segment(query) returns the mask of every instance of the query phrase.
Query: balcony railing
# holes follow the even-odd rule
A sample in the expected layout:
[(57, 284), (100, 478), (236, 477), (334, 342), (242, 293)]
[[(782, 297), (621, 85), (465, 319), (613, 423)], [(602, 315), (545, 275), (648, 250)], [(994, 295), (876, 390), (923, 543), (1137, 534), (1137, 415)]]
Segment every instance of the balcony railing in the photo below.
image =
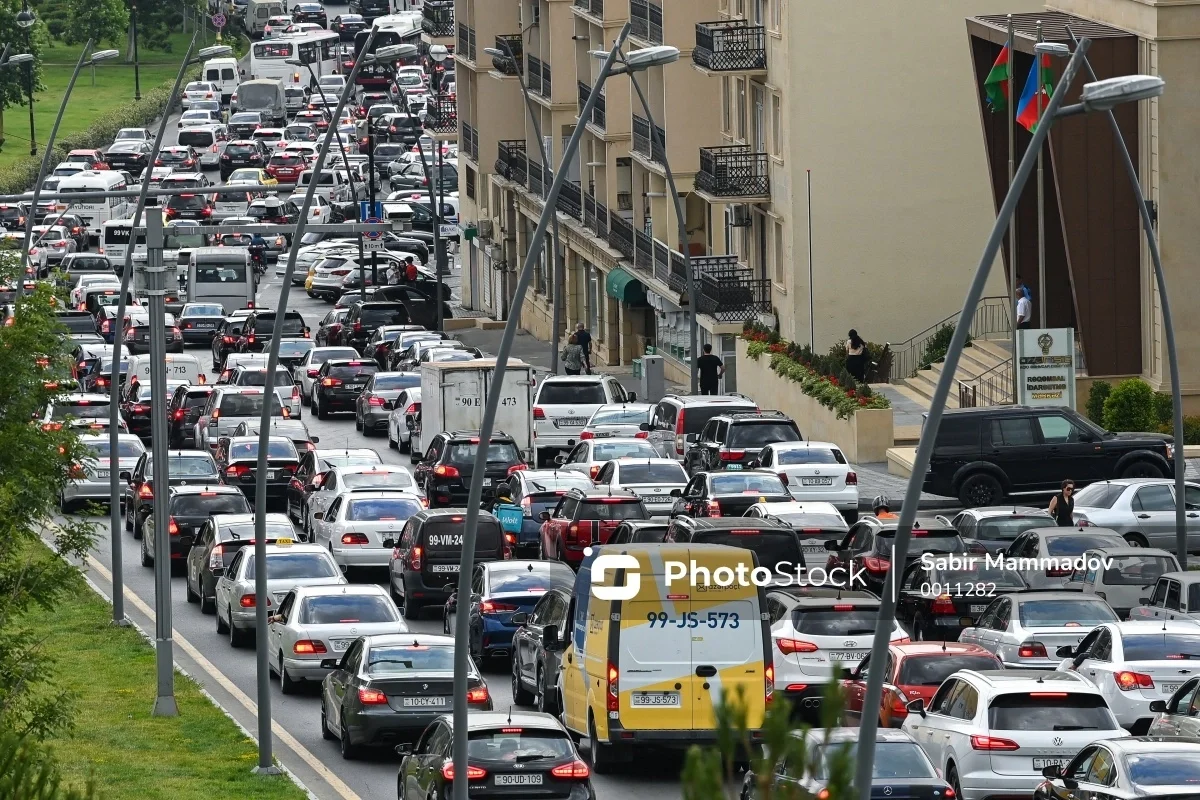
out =
[(733, 145), (700, 149), (700, 169), (696, 177), (696, 188), (712, 195), (724, 197), (757, 196), (768, 196), (770, 192), (768, 158), (766, 153), (754, 153), (748, 145)]
[(508, 180), (521, 185), (525, 185), (528, 178), (528, 161), (526, 153), (526, 142), (522, 140), (503, 140), (498, 142), (498, 156), (495, 166), (495, 172)]
[(556, 205), (557, 209), (577, 220), (582, 221), (581, 188), (580, 183), (567, 180), (563, 185), (558, 196)]
[(530, 92), (549, 99), (552, 91), (550, 65), (535, 56), (529, 55), (527, 59), (528, 63), (528, 77), (527, 84)]
[(530, 192), (539, 197), (543, 197), (546, 189), (546, 185), (552, 178), (549, 171), (541, 164), (532, 160), (529, 162), (528, 175), (528, 188)]
[(502, 35), (496, 37), (496, 43), (495, 48), (505, 53), (512, 52), (514, 58), (502, 57), (493, 57), (492, 61), (494, 69), (503, 74), (511, 76), (523, 75), (523, 38), (519, 35)]
[(632, 257), (636, 268), (653, 274), (654, 262), (654, 250), (652, 238), (642, 231), (634, 228), (634, 253)]
[(479, 146), (477, 129), (473, 126), (465, 122), (462, 123), (461, 139), (462, 148), (468, 157), (477, 163), (479, 160), (478, 145)]
[(623, 254), (626, 258), (633, 259), (635, 251), (634, 236), (634, 230), (631, 224), (619, 215), (612, 215), (609, 221), (609, 226), (607, 240), (610, 246)]
[(435, 38), (446, 37), (451, 37), (455, 35), (454, 17), (454, 2), (446, 0), (425, 0), (422, 9), (422, 30), (431, 37)]
[(766, 43), (764, 27), (748, 25), (743, 21), (700, 22), (696, 26), (696, 46), (692, 53), (693, 63), (710, 71), (757, 71), (766, 69)]
[(655, 44), (663, 44), (663, 13), (661, 5), (650, 0), (630, 0), (630, 19), (632, 35)]
[[(633, 151), (642, 155), (660, 164), (666, 164), (665, 148), (665, 131), (659, 125), (652, 126), (647, 119), (634, 114), (632, 120), (632, 129)], [(657, 136), (651, 134), (652, 129), (657, 132)]]
[(574, 6), (598, 18), (603, 18), (604, 12), (604, 0), (574, 0)]
[(438, 95), (427, 104), (427, 114), (425, 120), (425, 128), (439, 134), (457, 133), (458, 129), (456, 99), (452, 97)]
[(745, 265), (738, 263), (736, 255), (714, 255), (710, 256), (693, 256), (691, 260), (696, 287), (698, 311), (712, 316), (720, 322), (735, 322), (751, 320), (763, 313), (769, 313), (771, 309), (771, 293), (770, 280), (755, 278), (751, 270)]
[(472, 62), (476, 62), (477, 48), (477, 42), (475, 29), (460, 22), (458, 25), (458, 35), (457, 54)]
[(590, 194), (583, 194), (583, 222), (586, 227), (594, 232), (601, 240), (609, 240), (609, 223), (607, 207)]
[[(591, 113), (590, 120), (583, 120), (585, 123), (589, 121), (600, 129), (604, 129), (606, 124), (605, 96), (602, 91), (598, 96)], [(583, 81), (578, 81), (579, 99), (579, 108), (581, 113), (591, 92), (591, 86)]]

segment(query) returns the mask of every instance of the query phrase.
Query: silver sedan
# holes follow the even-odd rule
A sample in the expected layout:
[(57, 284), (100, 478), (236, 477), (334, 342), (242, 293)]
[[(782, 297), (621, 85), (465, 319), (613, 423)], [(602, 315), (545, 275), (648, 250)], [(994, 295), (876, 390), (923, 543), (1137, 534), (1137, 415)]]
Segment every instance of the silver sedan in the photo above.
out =
[[(1092, 484), (1078, 491), (1074, 500), (1074, 516), (1076, 521), (1113, 529), (1134, 546), (1163, 548), (1174, 552), (1176, 548), (1176, 506), (1173, 479), (1135, 479), (1127, 478)], [(1190, 553), (1200, 553), (1200, 484), (1189, 482), (1185, 484), (1185, 517), (1188, 534), (1187, 548)]]
[(324, 512), (338, 495), (348, 490), (398, 490), (422, 495), (411, 472), (403, 466), (381, 465), (331, 467), (322, 477), (316, 489), (309, 495), (307, 504), (308, 514), (305, 520), (305, 531), (310, 533), (315, 530), (313, 515), (318, 512)]
[(422, 499), (414, 493), (401, 491), (349, 490), (342, 493), (331, 502), (325, 512), (313, 512), (313, 542), (326, 550), (340, 567), (385, 567), (389, 565), (392, 551), (407, 520), (425, 508)]
[(1098, 624), (1118, 621), (1114, 612), (1103, 600), (1076, 592), (1036, 591), (999, 596), (992, 601), (973, 627), (969, 627), (960, 632), (959, 641), (978, 645), (995, 654), (1007, 668), (1038, 669), (1055, 669), (1062, 660), (1055, 655), (1058, 648), (1067, 645), (1074, 647)]
[(594, 412), (584, 427), (582, 438), (595, 438), (600, 439), (622, 437), (648, 438), (649, 422), (654, 405), (639, 403), (607, 404), (600, 407)]
[(275, 614), (269, 618), (268, 640), (270, 657), (268, 661), (270, 668), (280, 676), (282, 693), (291, 694), (297, 690), (299, 680), (322, 680), (329, 670), (321, 666), (322, 660), (331, 656), (340, 657), (354, 640), (363, 635), (406, 633), (408, 628), (386, 590), (376, 584), (332, 586), (300, 586), (293, 589), (282, 599)]
[[(661, 457), (656, 449), (646, 439), (628, 438), (584, 439), (575, 444), (569, 453), (557, 456), (555, 460), (560, 466), (561, 470), (581, 473), (594, 481), (605, 463), (612, 460), (624, 458), (649, 459), (657, 459)], [(575, 440), (567, 440), (569, 445)]]
[(640, 496), (651, 516), (669, 516), (676, 499), (671, 493), (676, 490), (682, 492), (688, 481), (688, 477), (681, 464), (673, 459), (657, 458), (623, 458), (610, 461), (603, 465), (595, 478), (595, 485), (602, 487), (606, 486), (615, 489), (627, 489)]
[[(64, 487), (59, 499), (60, 511), (68, 513), (77, 503), (90, 500), (103, 501), (110, 499), (110, 444), (108, 435), (82, 435), (81, 441), (93, 455), (72, 470), (72, 478)], [(138, 436), (126, 433), (118, 434), (118, 449), (119, 471), (131, 472), (146, 449)]]

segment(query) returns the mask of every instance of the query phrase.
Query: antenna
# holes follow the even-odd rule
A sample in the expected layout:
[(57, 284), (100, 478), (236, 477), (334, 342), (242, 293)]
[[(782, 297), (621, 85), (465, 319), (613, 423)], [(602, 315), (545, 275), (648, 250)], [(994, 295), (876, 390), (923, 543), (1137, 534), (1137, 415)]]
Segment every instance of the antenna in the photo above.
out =
[(510, 704), (508, 708), (507, 724), (511, 726), (512, 722), (512, 705)]
[(941, 648), (943, 653), (947, 652), (947, 644), (945, 640), (943, 639)]

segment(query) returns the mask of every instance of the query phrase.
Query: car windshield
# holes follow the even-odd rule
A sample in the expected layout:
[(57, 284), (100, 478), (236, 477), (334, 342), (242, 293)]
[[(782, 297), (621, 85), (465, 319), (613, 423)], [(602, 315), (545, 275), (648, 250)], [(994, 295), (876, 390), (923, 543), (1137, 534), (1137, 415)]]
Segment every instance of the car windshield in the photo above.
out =
[(1040, 627), (1093, 627), (1102, 623), (1119, 621), (1107, 603), (1099, 600), (1082, 598), (1073, 599), (1018, 600), (1018, 617), (1022, 626), (1027, 628)]
[(198, 495), (192, 494), (175, 496), (172, 500), (170, 514), (178, 516), (206, 516), (216, 514), (233, 514), (250, 513), (251, 511), (244, 495), (239, 492), (206, 492)]
[(777, 476), (763, 473), (727, 473), (709, 475), (713, 493), (717, 495), (756, 494), (773, 494), (788, 495), (787, 490)]
[(635, 425), (648, 422), (650, 415), (650, 409), (637, 409), (619, 408), (596, 411), (588, 425)]
[(1125, 661), (1200, 660), (1200, 634), (1153, 633), (1139, 634), (1123, 634), (1122, 641)]
[[(123, 459), (139, 457), (146, 449), (139, 442), (123, 440), (119, 439), (117, 444), (118, 450), (118, 458)], [(89, 443), (88, 447), (93, 456), (102, 459), (108, 459), (110, 450), (108, 441), (103, 443)]]
[(846, 460), (839, 450), (815, 447), (786, 449), (775, 451), (772, 466), (778, 466), (812, 464), (846, 464)]
[(1139, 753), (1125, 755), (1125, 761), (1132, 783), (1141, 786), (1184, 786), (1200, 784), (1200, 762), (1196, 758), (1194, 752), (1169, 752), (1167, 753)]
[(1111, 508), (1125, 491), (1129, 487), (1122, 485), (1116, 485), (1108, 483), (1095, 483), (1083, 488), (1075, 494), (1074, 503), (1076, 508)]
[(309, 362), (312, 364), (321, 364), (330, 359), (339, 359), (356, 356), (357, 352), (347, 348), (335, 348), (333, 349), (313, 352)]
[[(275, 441), (268, 441), (268, 459), (298, 459), (298, 455), (294, 445), (290, 440), (283, 440)], [(258, 441), (233, 444), (230, 449), (229, 460), (245, 460), (258, 458)]]
[(824, 636), (860, 636), (873, 632), (878, 625), (878, 607), (847, 604), (846, 607), (835, 606), (831, 608), (809, 608), (799, 607), (794, 609), (791, 616), (792, 624), (797, 633)]
[(471, 763), (481, 761), (517, 764), (536, 761), (576, 758), (574, 746), (566, 733), (553, 730), (536, 729), (524, 730), (519, 727), (507, 727), (491, 731), (474, 731), (469, 733), (467, 756)]
[(623, 485), (631, 485), (655, 483), (664, 483), (685, 484), (687, 480), (687, 474), (679, 463), (659, 463), (641, 464), (627, 463), (620, 466), (620, 480)]
[[(873, 764), (873, 778), (878, 780), (913, 779), (932, 779), (937, 777), (929, 761), (917, 744), (910, 742), (877, 742), (875, 749), (875, 758)], [(817, 779), (827, 779), (830, 771), (838, 762), (839, 758), (847, 763), (852, 763), (858, 742), (840, 742), (834, 744), (817, 746), (814, 756), (816, 766), (814, 772)]]
[(1057, 557), (1066, 556), (1079, 556), (1089, 549), (1098, 549), (1113, 546), (1122, 546), (1124, 542), (1115, 542), (1113, 535), (1089, 535), (1075, 530), (1068, 534), (1049, 536), (1044, 537), (1048, 555)]
[(1000, 695), (993, 699), (988, 711), (989, 727), (994, 730), (1025, 731), (1118, 730), (1118, 725), (1101, 694), (1053, 692), (1029, 692)]
[[(488, 445), (487, 464), (515, 464), (523, 462), (521, 456), (515, 444), (511, 442), (493, 442)], [(446, 462), (461, 465), (473, 465), (478, 448), (478, 442), (452, 442), (447, 449)]]
[(99, 400), (92, 401), (66, 401), (54, 404), (52, 418), (56, 420), (62, 420), (70, 418), (107, 418), (109, 414), (109, 400)]
[(181, 316), (185, 318), (195, 316), (223, 316), (223, 310), (222, 306), (215, 304), (204, 304), (200, 305), (190, 305), (183, 310)]
[(378, 375), (375, 377), (374, 386), (374, 390), (400, 390), (419, 387), (421, 386), (421, 379), (419, 373), (408, 373), (410, 374)]
[(362, 624), (394, 622), (398, 619), (394, 605), (388, 598), (378, 595), (366, 595), (344, 594), (312, 597), (306, 598), (301, 607), (298, 623), (313, 625)]
[(1011, 541), (1025, 531), (1037, 528), (1045, 527), (1049, 524), (1047, 515), (1031, 516), (1015, 516), (1010, 516), (980, 519), (975, 529), (972, 538), (980, 540), (1001, 541)]
[(343, 486), (350, 489), (363, 488), (394, 489), (406, 489), (414, 487), (414, 481), (409, 473), (398, 471), (379, 470), (354, 473), (345, 473), (340, 476), (340, 481)]
[(369, 649), (365, 670), (370, 676), (403, 675), (413, 672), (452, 672), (454, 668), (454, 652), (452, 647), (439, 645), (429, 645), (411, 644), (400, 646), (374, 646)]
[(1001, 669), (1001, 665), (994, 656), (954, 654), (950, 653), (939, 653), (935, 655), (923, 656), (910, 656), (902, 660), (898, 683), (903, 686), (917, 686), (936, 687), (941, 685), (945, 679), (957, 671), (966, 669), (977, 670)]
[(607, 400), (603, 386), (597, 382), (547, 382), (542, 385), (541, 390), (537, 397), (537, 404), (542, 405), (592, 405), (603, 404)]
[(802, 438), (793, 423), (785, 422), (755, 422), (751, 423), (730, 424), (728, 437), (725, 443), (728, 447), (760, 448), (773, 443), (795, 441), (801, 441)]
[(598, 443), (593, 445), (591, 459), (595, 462), (603, 462), (615, 459), (628, 458), (656, 458), (660, 456), (654, 446), (643, 440), (634, 440), (634, 441), (614, 443)]
[(346, 513), (345, 519), (349, 521), (399, 521), (406, 520), (423, 509), (423, 505), (415, 498), (364, 498), (350, 501)]
[[(305, 552), (307, 553), (270, 553), (267, 557), (267, 580), (274, 580), (316, 578), (331, 578), (339, 576), (340, 572), (331, 557), (323, 553)], [(247, 566), (245, 578), (250, 579), (256, 577), (256, 559), (252, 556)]]

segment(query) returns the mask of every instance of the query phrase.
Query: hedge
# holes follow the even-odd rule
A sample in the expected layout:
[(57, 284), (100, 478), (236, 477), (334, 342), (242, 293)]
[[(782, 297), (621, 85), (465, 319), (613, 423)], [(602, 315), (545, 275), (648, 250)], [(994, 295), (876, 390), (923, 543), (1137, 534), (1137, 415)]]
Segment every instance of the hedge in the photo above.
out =
[[(58, 139), (54, 147), (55, 154), (49, 161), (51, 169), (66, 158), (67, 153), (74, 149), (98, 149), (108, 146), (114, 139), (119, 129), (130, 127), (147, 127), (164, 113), (173, 85), (173, 81), (152, 88), (143, 93), (142, 99), (118, 106), (84, 130)], [(0, 194), (21, 194), (31, 190), (37, 179), (41, 163), (40, 157), (27, 157), (0, 171)], [(191, 76), (187, 76), (185, 81), (199, 78), (201, 70), (198, 66)]]

